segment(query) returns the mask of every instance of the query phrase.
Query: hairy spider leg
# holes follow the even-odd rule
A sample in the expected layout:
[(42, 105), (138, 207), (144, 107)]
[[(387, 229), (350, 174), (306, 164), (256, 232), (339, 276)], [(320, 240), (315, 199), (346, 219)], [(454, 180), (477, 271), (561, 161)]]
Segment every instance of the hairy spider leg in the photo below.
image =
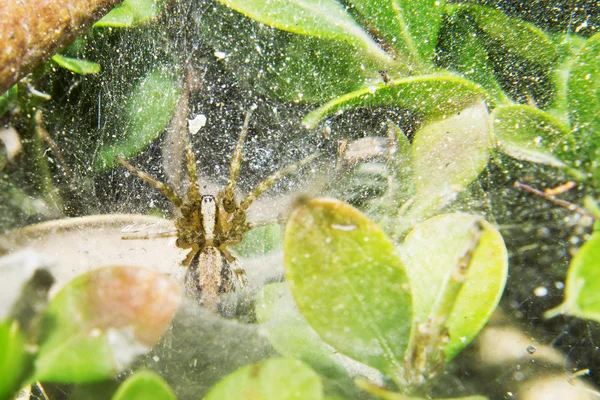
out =
[(142, 240), (158, 238), (162, 238), (173, 237), (177, 235), (177, 230), (172, 231), (158, 232), (150, 234), (131, 235), (123, 236), (120, 238), (123, 240)]
[(306, 158), (279, 171), (267, 177), (254, 188), (241, 202), (236, 213), (242, 213), (246, 211), (255, 200), (275, 183), (284, 176), (294, 172), (295, 171), (313, 160), (318, 156), (318, 152), (306, 157)]
[(168, 185), (164, 184), (155, 178), (140, 170), (134, 167), (130, 164), (120, 157), (117, 157), (117, 160), (126, 168), (132, 173), (159, 190), (177, 207), (181, 207), (183, 203), (182, 199), (178, 196), (173, 188)]
[(245, 270), (241, 267), (239, 262), (231, 253), (228, 249), (224, 248), (219, 248), (229, 263), (229, 267), (233, 273), (235, 278), (234, 284), (235, 290), (239, 289), (242, 290), (248, 287), (248, 281), (247, 276)]
[(186, 201), (191, 202), (199, 202), (201, 198), (201, 194), (199, 189), (197, 169), (196, 164), (196, 160), (191, 144), (188, 134), (184, 135), (186, 158), (186, 164), (188, 175), (190, 182), (188, 189)]
[(226, 212), (231, 213), (235, 210), (236, 206), (234, 197), (236, 196), (234, 192), (239, 172), (241, 165), (244, 142), (248, 132), (249, 123), (251, 115), (251, 111), (247, 111), (246, 114), (243, 126), (233, 155), (231, 160), (229, 173), (230, 173), (227, 185), (222, 192), (222, 203)]
[(253, 222), (248, 222), (247, 224), (248, 230), (252, 230), (258, 228), (265, 227), (274, 224), (279, 224), (281, 225), (285, 223), (287, 219), (283, 217), (278, 217), (276, 218), (263, 221)]

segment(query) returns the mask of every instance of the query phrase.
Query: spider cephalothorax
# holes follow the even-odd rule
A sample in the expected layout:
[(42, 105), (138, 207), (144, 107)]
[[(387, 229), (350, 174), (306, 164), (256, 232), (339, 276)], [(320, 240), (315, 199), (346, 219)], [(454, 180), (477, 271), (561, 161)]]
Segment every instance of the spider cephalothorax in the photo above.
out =
[(245, 273), (227, 247), (240, 243), (245, 232), (252, 229), (252, 225), (246, 222), (246, 211), (257, 198), (283, 176), (294, 171), (314, 158), (314, 155), (269, 176), (260, 183), (238, 203), (235, 197), (235, 187), (241, 163), (243, 144), (247, 133), (250, 114), (248, 112), (231, 161), (228, 183), (216, 196), (200, 194), (195, 157), (189, 139), (185, 136), (187, 170), (190, 183), (185, 196), (181, 198), (171, 186), (164, 184), (120, 158), (119, 161), (131, 172), (158, 189), (172, 202), (176, 210), (175, 226), (177, 239), (176, 243), (177, 247), (191, 250), (181, 264), (188, 267), (185, 282), (186, 292), (190, 297), (198, 299), (204, 306), (216, 312), (223, 312), (217, 295), (245, 288), (247, 284)]

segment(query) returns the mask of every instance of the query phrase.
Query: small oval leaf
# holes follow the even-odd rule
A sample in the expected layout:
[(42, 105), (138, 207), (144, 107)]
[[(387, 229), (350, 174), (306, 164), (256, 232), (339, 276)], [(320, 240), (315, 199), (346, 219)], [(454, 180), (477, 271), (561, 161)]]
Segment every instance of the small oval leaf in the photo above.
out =
[(518, 18), (511, 17), (503, 12), (490, 7), (474, 4), (453, 4), (448, 7), (450, 13), (466, 13), (486, 39), (494, 46), (503, 48), (506, 52), (514, 54), (523, 59), (537, 64), (549, 66), (559, 57), (558, 49), (550, 37), (542, 30), (536, 26)]
[(295, 304), (287, 283), (274, 283), (264, 287), (257, 298), (256, 313), (262, 329), (275, 349), (283, 356), (299, 359), (308, 364), (319, 372), (332, 376), (342, 376), (347, 374), (336, 358), (336, 350), (321, 339), (299, 312)]
[(489, 134), (489, 116), (485, 104), (481, 103), (465, 109), (446, 119), (428, 124), (415, 133), (412, 149), (412, 159), (416, 191), (415, 204), (409, 211), (411, 217), (417, 219), (433, 210), (438, 209), (455, 198), (457, 194), (474, 181), (487, 164), (491, 145)]
[(4, 93), (0, 97), (0, 117), (4, 114), (9, 110), (15, 106), (17, 99), (18, 90), (18, 86), (14, 85)]
[(98, 63), (82, 59), (67, 57), (63, 56), (59, 54), (55, 54), (52, 58), (53, 61), (60, 66), (70, 71), (81, 75), (94, 74), (100, 72), (101, 67)]
[(108, 27), (125, 28), (137, 26), (153, 20), (156, 16), (158, 12), (157, 0), (125, 0), (119, 4), (100, 20), (94, 24), (94, 28), (103, 27)]
[(537, 163), (542, 163), (559, 167), (565, 167), (564, 161), (559, 155), (578, 150), (572, 142), (572, 137), (568, 128), (564, 126), (555, 118), (551, 115), (534, 107), (523, 105), (514, 105), (512, 106), (502, 106), (495, 108), (491, 115), (493, 132), (498, 147), (505, 153), (515, 158)]
[(445, 16), (440, 35), (436, 57), (439, 65), (449, 70), (460, 72), (462, 76), (479, 84), (488, 91), (490, 103), (510, 103), (511, 100), (500, 85), (488, 52), (481, 37), (477, 35), (477, 29), (467, 22), (467, 17), (462, 13), (453, 13)]
[(160, 376), (150, 371), (141, 371), (137, 372), (122, 383), (117, 391), (112, 398), (112, 400), (176, 400), (176, 398), (169, 386)]
[(216, 5), (202, 13), (201, 18), (196, 18), (195, 22), (204, 40), (215, 49), (215, 55), (219, 61), (242, 84), (268, 96), (286, 102), (315, 102), (319, 104), (346, 93), (361, 88), (367, 80), (380, 79), (379, 71), (382, 66), (378, 63), (373, 63), (370, 58), (348, 43), (333, 40), (297, 35), (271, 28), (250, 20), (239, 13), (232, 13), (230, 8)]
[(409, 59), (426, 65), (432, 56), (437, 40), (441, 21), (441, 17), (445, 2), (440, 0), (351, 0), (350, 2), (364, 18), (364, 25), (381, 37), (389, 46), (393, 46), (398, 50), (399, 54), (403, 55)]
[(349, 109), (361, 107), (398, 106), (414, 111), (425, 120), (452, 114), (481, 101), (486, 95), (485, 91), (479, 86), (473, 82), (465, 79), (447, 74), (432, 74), (394, 80), (392, 82), (379, 84), (366, 87), (339, 97), (312, 111), (303, 120), (304, 125), (310, 129), (314, 128), (320, 121), (326, 117)]
[[(425, 398), (419, 397), (407, 396), (401, 393), (393, 392), (387, 390), (363, 379), (356, 379), (355, 382), (357, 386), (379, 399), (384, 400), (426, 400)], [(469, 396), (457, 398), (434, 398), (428, 397), (428, 399), (433, 400), (488, 400), (486, 396), (474, 395), (473, 396)]]
[(314, 371), (300, 361), (291, 359), (269, 359), (262, 362), (244, 367), (230, 374), (214, 386), (204, 398), (204, 400), (242, 399), (255, 400), (296, 400), (310, 399), (319, 400), (323, 398), (323, 388), (319, 377)]
[(0, 399), (13, 398), (9, 396), (17, 391), (22, 383), (28, 362), (28, 357), (26, 352), (24, 339), (18, 325), (15, 321), (5, 320), (0, 322)]
[(117, 155), (127, 159), (143, 150), (155, 139), (161, 134), (169, 121), (180, 97), (182, 87), (177, 74), (166, 68), (158, 68), (148, 74), (134, 89), (130, 99), (123, 108), (125, 114), (126, 124), (124, 131), (115, 144), (106, 144), (100, 149), (95, 165), (96, 169), (101, 171), (111, 168), (116, 162)]
[(569, 114), (574, 131), (574, 136), (577, 143), (582, 150), (580, 155), (585, 163), (590, 163), (589, 169), (593, 172), (597, 180), (600, 176), (600, 169), (598, 162), (598, 153), (600, 146), (597, 133), (600, 129), (600, 121), (598, 114), (600, 107), (600, 32), (587, 40), (573, 63), (568, 80), (567, 94)]
[(508, 270), (508, 257), (504, 242), (499, 232), (488, 223), (474, 216), (463, 214), (447, 214), (437, 216), (427, 220), (419, 225), (408, 234), (402, 246), (403, 260), (411, 280), (414, 298), (414, 313), (416, 321), (425, 322), (437, 305), (438, 300), (442, 297), (446, 282), (458, 261), (468, 247), (473, 224), (478, 223), (483, 229), (476, 248), (472, 251), (467, 278), (460, 290), (446, 324), (451, 339), (444, 347), (447, 361), (451, 359), (463, 349), (479, 332), (487, 322), (498, 304), (506, 282)]
[(447, 6), (448, 13), (468, 21), (469, 25), (473, 26), (477, 37), (485, 47), (486, 51), (485, 59), (489, 60), (493, 66), (493, 74), (501, 83), (510, 96), (522, 103), (532, 101), (542, 105), (551, 100), (550, 91), (552, 69), (559, 56), (558, 48), (549, 35), (535, 25), (518, 18), (511, 17), (499, 10), (493, 8), (475, 4), (458, 3)]
[(313, 36), (319, 38), (343, 41), (362, 49), (374, 59), (385, 64), (391, 63), (392, 60), (349, 14), (343, 5), (333, 0), (291, 0), (283, 2), (278, 1), (262, 0), (247, 1), (243, 0), (219, 0), (224, 4), (249, 17), (265, 24), (282, 30), (304, 35)]
[(378, 369), (397, 379), (400, 375), (411, 329), (412, 300), (407, 274), (394, 246), (377, 225), (351, 206), (333, 199), (311, 199), (295, 209), (287, 222), (284, 240), (284, 252), (286, 276), (299, 309), (321, 338), (341, 352), (356, 360)]
[(145, 352), (157, 342), (169, 325), (180, 302), (180, 287), (165, 276), (143, 268), (127, 267), (104, 267), (79, 276), (62, 288), (51, 301), (43, 317), (42, 331), (44, 335), (35, 364), (34, 380), (59, 382), (84, 383), (106, 379), (123, 370), (136, 356)]
[(555, 309), (551, 310), (546, 313), (547, 318), (552, 317), (559, 313), (567, 314), (600, 322), (600, 233), (595, 232), (591, 237), (579, 250), (571, 262), (567, 274), (565, 286), (565, 298), (564, 303)]

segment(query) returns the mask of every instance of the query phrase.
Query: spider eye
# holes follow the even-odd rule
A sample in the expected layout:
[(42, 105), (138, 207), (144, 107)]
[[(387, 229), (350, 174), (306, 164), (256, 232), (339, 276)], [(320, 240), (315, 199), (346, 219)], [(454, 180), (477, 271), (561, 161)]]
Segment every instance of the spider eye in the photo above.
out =
[(214, 197), (210, 195), (204, 195), (206, 196), (202, 196), (202, 202), (205, 203), (210, 203), (214, 202)]

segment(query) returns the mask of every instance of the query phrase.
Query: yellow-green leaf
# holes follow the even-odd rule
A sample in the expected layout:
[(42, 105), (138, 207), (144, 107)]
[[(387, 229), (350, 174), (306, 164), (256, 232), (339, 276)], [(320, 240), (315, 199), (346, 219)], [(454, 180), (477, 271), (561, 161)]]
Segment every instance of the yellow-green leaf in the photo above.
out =
[(6, 399), (17, 390), (22, 383), (23, 375), (27, 369), (28, 357), (25, 348), (25, 342), (17, 322), (8, 320), (0, 321), (0, 399)]
[(117, 156), (128, 158), (144, 149), (156, 138), (161, 134), (170, 120), (182, 90), (181, 83), (176, 73), (165, 68), (157, 68), (151, 72), (135, 86), (129, 100), (123, 106), (126, 124), (123, 128), (123, 132), (119, 135), (116, 143), (106, 143), (100, 149), (95, 164), (96, 169), (101, 171), (111, 168), (116, 162)]
[(363, 107), (398, 106), (414, 112), (426, 120), (453, 114), (484, 99), (486, 94), (482, 88), (473, 82), (450, 74), (431, 74), (399, 79), (395, 79), (391, 82), (368, 86), (356, 91), (341, 96), (312, 111), (304, 118), (303, 122), (307, 128), (313, 129), (322, 119), (348, 109)]
[(164, 380), (156, 374), (150, 371), (140, 371), (137, 372), (122, 383), (117, 391), (112, 398), (112, 400), (176, 400), (176, 398), (172, 391)]
[(319, 376), (311, 369), (298, 360), (290, 359), (268, 359), (259, 363), (246, 366), (230, 374), (214, 386), (204, 398), (204, 400), (242, 399), (251, 400), (300, 400), (309, 399), (319, 400), (323, 398), (323, 389)]
[[(468, 251), (471, 261), (468, 267), (468, 275), (460, 290), (446, 324), (450, 340), (444, 347), (446, 357), (449, 361), (464, 348), (476, 336), (486, 323), (499, 302), (506, 282), (508, 270), (508, 255), (501, 235), (493, 226), (477, 217), (465, 214), (445, 214), (426, 220), (408, 234), (402, 246), (403, 260), (411, 280), (414, 298), (414, 309), (415, 321), (425, 322), (435, 308), (439, 307), (438, 301), (442, 298), (446, 283), (460, 258)], [(477, 223), (482, 229), (476, 248), (470, 249), (472, 227)]]
[(598, 116), (600, 109), (600, 33), (594, 35), (586, 41), (579, 54), (574, 60), (567, 83), (567, 92), (569, 115), (574, 131), (574, 136), (580, 149), (579, 154), (581, 160), (594, 175), (597, 181), (600, 177), (600, 141), (597, 136), (600, 129), (600, 120)]
[(399, 55), (403, 56), (412, 61), (427, 64), (431, 58), (436, 45), (445, 1), (441, 0), (351, 0), (350, 2), (358, 11), (364, 19), (364, 25), (383, 39), (389, 46), (397, 49)]
[(108, 27), (125, 28), (137, 26), (153, 20), (158, 13), (160, 7), (157, 0), (124, 0), (124, 1), (111, 10), (107, 15), (94, 24), (94, 28), (103, 27)]
[(60, 66), (70, 71), (81, 75), (94, 74), (100, 72), (101, 67), (98, 63), (82, 59), (67, 57), (63, 56), (59, 54), (55, 54), (51, 59)]
[(465, 109), (447, 118), (426, 125), (415, 133), (412, 148), (412, 159), (416, 193), (414, 200), (415, 204), (409, 211), (411, 218), (418, 219), (434, 210), (438, 209), (454, 199), (456, 195), (474, 181), (487, 164), (491, 145), (489, 134), (489, 116), (485, 104), (481, 103)]
[(273, 283), (264, 287), (258, 297), (256, 307), (256, 313), (262, 329), (275, 349), (284, 356), (299, 359), (308, 364), (319, 372), (332, 376), (346, 375), (346, 371), (342, 368), (336, 356), (337, 351), (321, 339), (299, 312), (292, 297), (289, 287), (286, 283)]
[(600, 233), (596, 232), (592, 236), (580, 249), (570, 263), (565, 284), (565, 296), (564, 303), (555, 309), (548, 311), (545, 317), (551, 317), (559, 313), (567, 314), (600, 322)]
[(291, 215), (287, 224), (284, 239), (285, 270), (287, 279), (299, 310), (323, 340), (347, 356), (378, 369), (395, 378), (399, 378), (411, 328), (412, 298), (407, 274), (394, 245), (376, 224), (351, 206), (333, 199), (312, 199), (298, 206)]
[(334, 0), (295, 0), (283, 1), (257, 0), (252, 1), (236, 0), (219, 0), (224, 4), (241, 13), (264, 24), (283, 30), (303, 35), (313, 36), (319, 38), (343, 41), (362, 49), (374, 59), (386, 64), (391, 64), (392, 60), (351, 16), (342, 4)]
[(570, 130), (551, 115), (539, 109), (525, 105), (513, 105), (511, 106), (502, 106), (495, 108), (491, 116), (492, 120), (493, 134), (500, 150), (514, 158), (561, 167), (565, 167), (564, 158), (560, 155), (577, 152), (573, 142)]

